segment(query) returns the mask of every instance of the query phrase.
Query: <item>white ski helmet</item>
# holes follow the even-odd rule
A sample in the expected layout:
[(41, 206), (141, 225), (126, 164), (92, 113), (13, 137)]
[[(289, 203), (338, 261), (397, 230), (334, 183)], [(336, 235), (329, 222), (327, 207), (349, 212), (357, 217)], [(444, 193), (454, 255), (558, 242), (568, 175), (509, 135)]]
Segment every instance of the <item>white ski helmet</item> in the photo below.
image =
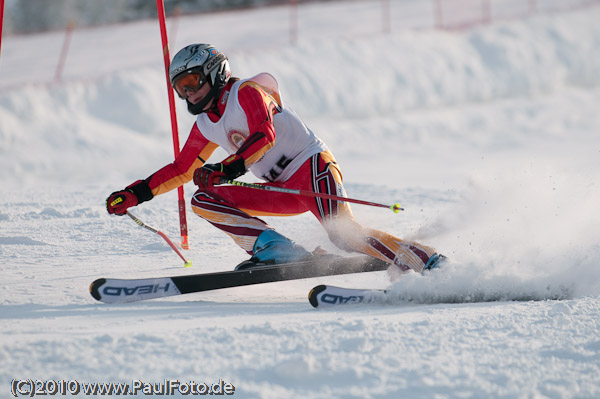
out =
[[(209, 44), (193, 44), (185, 47), (178, 52), (173, 58), (170, 66), (169, 73), (170, 80), (172, 85), (179, 97), (186, 100), (189, 112), (194, 115), (200, 114), (211, 99), (217, 99), (231, 76), (231, 73), (227, 57), (215, 47)], [(203, 100), (196, 104), (191, 104), (187, 98), (187, 90), (197, 90), (207, 81), (211, 86), (211, 90)]]

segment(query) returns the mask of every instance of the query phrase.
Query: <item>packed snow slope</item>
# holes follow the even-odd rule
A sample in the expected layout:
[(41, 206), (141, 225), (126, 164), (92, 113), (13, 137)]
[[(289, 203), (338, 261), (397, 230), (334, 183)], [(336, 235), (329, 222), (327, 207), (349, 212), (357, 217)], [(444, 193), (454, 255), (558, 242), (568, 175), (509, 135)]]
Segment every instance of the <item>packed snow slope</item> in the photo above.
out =
[[(407, 210), (398, 216), (382, 209), (354, 206), (359, 222), (434, 246), (449, 257), (448, 265), (426, 276), (408, 273), (391, 284), (386, 273), (314, 279), (218, 291), (124, 305), (97, 304), (88, 293), (89, 283), (100, 277), (150, 277), (229, 270), (247, 256), (226, 237), (188, 211), (193, 268), (184, 269), (180, 260), (161, 239), (125, 218), (107, 216), (103, 202), (108, 194), (150, 174), (173, 159), (164, 77), (160, 62), (99, 76), (94, 74), (56, 86), (24, 85), (0, 91), (0, 268), (0, 397), (9, 397), (12, 379), (160, 383), (166, 379), (211, 384), (221, 379), (234, 386), (236, 398), (600, 398), (600, 112), (600, 7), (577, 12), (503, 23), (464, 32), (409, 31), (349, 39), (306, 40), (280, 50), (228, 51), (234, 74), (245, 78), (266, 70), (278, 78), (285, 100), (331, 148), (343, 170), (348, 196), (381, 202), (400, 202)], [(353, 287), (391, 288), (389, 304), (314, 311), (305, 299), (310, 288), (322, 282)], [(319, 246), (339, 254), (311, 214), (289, 218), (268, 218), (268, 222), (309, 249)], [(177, 194), (167, 193), (135, 209), (136, 216), (178, 240)], [(96, 57), (103, 52), (102, 29), (88, 31), (89, 44), (76, 60)], [(135, 25), (129, 25), (124, 39), (134, 37), (142, 48), (158, 47), (158, 35), (135, 34)], [(179, 135), (183, 143), (194, 119), (178, 104)], [(18, 42), (24, 57), (45, 44), (42, 36)], [(216, 37), (198, 37), (191, 22), (179, 40), (219, 42)], [(13, 73), (17, 65), (0, 63), (0, 73)], [(188, 201), (195, 188), (190, 183), (185, 188)], [(227, 21), (229, 13), (212, 16)], [(11, 38), (1, 48), (11, 49)]]

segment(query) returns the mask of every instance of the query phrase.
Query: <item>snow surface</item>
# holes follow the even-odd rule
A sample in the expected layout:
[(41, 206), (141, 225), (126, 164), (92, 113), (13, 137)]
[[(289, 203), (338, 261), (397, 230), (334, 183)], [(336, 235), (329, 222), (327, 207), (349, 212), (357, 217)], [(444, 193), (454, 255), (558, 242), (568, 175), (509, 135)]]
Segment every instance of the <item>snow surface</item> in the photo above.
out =
[[(235, 74), (244, 78), (266, 70), (278, 77), (286, 100), (331, 147), (342, 167), (349, 196), (386, 203), (400, 202), (407, 210), (398, 216), (381, 209), (354, 206), (356, 217), (361, 223), (435, 246), (450, 259), (449, 265), (426, 276), (407, 274), (391, 285), (390, 304), (314, 310), (305, 299), (309, 289), (320, 283), (362, 288), (390, 286), (386, 272), (268, 284), (124, 305), (97, 304), (88, 293), (88, 285), (98, 277), (149, 277), (229, 270), (246, 256), (233, 242), (188, 212), (193, 267), (186, 270), (174, 252), (157, 236), (135, 225), (130, 219), (107, 216), (103, 200), (111, 192), (150, 174), (173, 158), (161, 59), (150, 62), (131, 54), (131, 67), (103, 76), (81, 64), (102, 54), (104, 33), (123, 29), (145, 49), (159, 49), (158, 38), (144, 23), (86, 31), (89, 47), (79, 47), (70, 67), (89, 76), (59, 85), (18, 85), (0, 92), (0, 253), (2, 276), (0, 287), (0, 397), (8, 397), (12, 378), (77, 380), (81, 382), (160, 382), (167, 379), (213, 383), (221, 379), (233, 384), (238, 398), (600, 398), (600, 137), (600, 7), (575, 12), (507, 22), (464, 32), (406, 31), (385, 35), (300, 40), (297, 46), (271, 50), (229, 52)], [(267, 220), (302, 245), (338, 252), (311, 215)], [(135, 209), (136, 216), (178, 240), (177, 196), (173, 191)], [(20, 51), (25, 59), (47, 44), (48, 36), (6, 39), (1, 51)], [(191, 19), (180, 27), (179, 38), (202, 41)], [(182, 142), (193, 120), (179, 103), (178, 116)], [(3, 60), (2, 75), (17, 76), (19, 66)], [(280, 19), (288, 18), (288, 9), (276, 9)], [(232, 18), (232, 14), (217, 14), (213, 20)], [(193, 185), (186, 185), (186, 198), (193, 194)]]

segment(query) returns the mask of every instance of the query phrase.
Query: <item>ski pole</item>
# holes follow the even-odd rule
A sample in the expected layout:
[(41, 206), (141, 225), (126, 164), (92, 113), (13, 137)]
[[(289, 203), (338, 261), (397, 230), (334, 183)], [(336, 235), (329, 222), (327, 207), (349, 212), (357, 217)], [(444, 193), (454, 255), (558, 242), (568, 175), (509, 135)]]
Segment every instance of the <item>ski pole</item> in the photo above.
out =
[(181, 253), (170, 239), (164, 233), (157, 229), (144, 223), (130, 212), (126, 210), (126, 213), (135, 223), (144, 228), (157, 234), (163, 238), (167, 243), (179, 256), (184, 262), (184, 267), (188, 268), (192, 266), (192, 262), (187, 260)]
[(229, 184), (248, 188), (285, 193), (311, 197), (315, 197), (359, 204), (390, 209), (395, 213), (405, 209), (398, 204), (388, 205), (372, 202), (349, 198), (335, 195), (320, 193), (304, 190), (285, 188), (273, 186), (242, 182), (234, 180), (221, 179), (221, 184)]

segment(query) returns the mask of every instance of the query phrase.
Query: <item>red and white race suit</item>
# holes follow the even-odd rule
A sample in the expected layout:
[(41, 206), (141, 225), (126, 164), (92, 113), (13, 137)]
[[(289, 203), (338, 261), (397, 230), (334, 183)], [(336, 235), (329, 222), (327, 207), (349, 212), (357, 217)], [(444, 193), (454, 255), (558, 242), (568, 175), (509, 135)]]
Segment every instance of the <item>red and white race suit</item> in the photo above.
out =
[[(218, 111), (203, 113), (199, 115), (180, 154), (174, 162), (160, 169), (146, 180), (154, 195), (159, 195), (192, 180), (194, 171), (203, 165), (218, 146), (230, 154), (236, 154), (244, 158), (245, 168), (269, 185), (345, 196), (340, 167), (324, 142), (312, 132), (294, 111), (284, 105), (275, 79), (269, 74), (263, 73), (249, 79), (230, 81), (221, 93), (217, 103)], [(257, 237), (263, 230), (271, 228), (260, 216), (289, 216), (311, 211), (325, 228), (332, 242), (342, 249), (364, 253), (379, 258), (404, 270), (412, 269), (419, 272), (435, 252), (433, 248), (414, 242), (404, 241), (384, 232), (364, 227), (355, 221), (348, 203), (339, 201), (308, 197), (236, 186), (215, 186), (210, 191), (198, 190), (192, 198), (192, 208), (195, 213), (229, 235), (242, 248), (251, 254)]]

